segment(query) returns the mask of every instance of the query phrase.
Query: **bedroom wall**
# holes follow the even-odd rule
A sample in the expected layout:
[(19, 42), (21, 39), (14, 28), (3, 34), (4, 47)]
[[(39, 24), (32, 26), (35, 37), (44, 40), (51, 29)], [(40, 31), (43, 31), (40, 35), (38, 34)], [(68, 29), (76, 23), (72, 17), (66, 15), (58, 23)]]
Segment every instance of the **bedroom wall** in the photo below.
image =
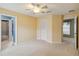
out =
[(63, 22), (62, 24), (63, 19), (63, 15), (52, 15), (52, 18), (53, 22), (52, 20), (53, 24), (52, 22), (53, 26), (53, 43), (61, 43), (62, 41), (62, 26)]
[(61, 15), (49, 15), (45, 16), (42, 16), (38, 18), (37, 32), (37, 38), (38, 40), (42, 40), (46, 41), (50, 43), (61, 43), (62, 39), (62, 24), (63, 16)]
[(37, 18), (30, 16), (29, 16), (19, 13), (12, 11), (1, 8), (0, 7), (0, 12), (1, 14), (5, 14), (15, 16), (17, 16), (17, 35), (18, 43), (22, 42), (26, 42), (28, 40), (36, 39), (36, 23), (37, 25), (36, 21), (37, 23)]

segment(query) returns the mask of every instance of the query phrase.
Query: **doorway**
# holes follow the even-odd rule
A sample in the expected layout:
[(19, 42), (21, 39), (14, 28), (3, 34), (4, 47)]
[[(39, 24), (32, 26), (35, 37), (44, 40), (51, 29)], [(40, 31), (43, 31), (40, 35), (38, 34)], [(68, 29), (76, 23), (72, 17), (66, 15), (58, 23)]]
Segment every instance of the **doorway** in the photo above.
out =
[(1, 19), (0, 17), (0, 21), (1, 25), (0, 23), (1, 27), (0, 25), (1, 29), (1, 32), (0, 30), (1, 34), (0, 36), (1, 36), (0, 40), (1, 39), (0, 43), (1, 41), (1, 50), (3, 50), (15, 44), (16, 42), (16, 34), (17, 36), (16, 30), (17, 32), (16, 25), (16, 17), (7, 15), (0, 15)]
[(64, 42), (68, 45), (76, 49), (78, 49), (78, 21), (77, 17), (73, 17), (75, 18), (64, 19), (63, 24), (63, 42)]
[(1, 20), (1, 48), (3, 49), (7, 47), (9, 45), (7, 45), (9, 42), (9, 36), (10, 38), (9, 33), (9, 21), (7, 20)]

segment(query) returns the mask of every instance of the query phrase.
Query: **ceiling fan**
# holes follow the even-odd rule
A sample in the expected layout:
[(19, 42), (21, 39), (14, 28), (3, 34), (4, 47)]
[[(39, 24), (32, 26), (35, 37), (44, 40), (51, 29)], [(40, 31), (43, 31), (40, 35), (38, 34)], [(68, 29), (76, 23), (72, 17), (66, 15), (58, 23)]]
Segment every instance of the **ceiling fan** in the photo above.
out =
[(26, 10), (30, 10), (31, 11), (35, 14), (40, 13), (48, 13), (52, 12), (48, 10), (48, 6), (44, 4), (30, 3), (32, 4), (28, 4)]

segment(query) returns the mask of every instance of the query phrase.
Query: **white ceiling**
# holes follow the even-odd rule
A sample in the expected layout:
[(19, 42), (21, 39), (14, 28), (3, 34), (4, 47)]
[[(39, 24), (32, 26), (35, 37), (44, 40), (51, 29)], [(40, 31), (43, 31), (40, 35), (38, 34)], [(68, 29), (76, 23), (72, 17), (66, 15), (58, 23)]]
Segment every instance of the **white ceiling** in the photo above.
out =
[[(43, 3), (47, 5), (49, 10), (53, 12), (49, 13), (50, 14), (65, 14), (70, 13), (67, 11), (71, 10), (75, 10), (75, 12), (78, 12), (79, 10), (79, 4), (77, 3)], [(27, 3), (0, 3), (0, 7), (2, 8), (6, 8), (6, 9), (14, 11), (28, 15), (33, 16), (47, 15), (47, 13), (43, 14), (34, 14), (30, 11), (25, 9), (27, 9)]]

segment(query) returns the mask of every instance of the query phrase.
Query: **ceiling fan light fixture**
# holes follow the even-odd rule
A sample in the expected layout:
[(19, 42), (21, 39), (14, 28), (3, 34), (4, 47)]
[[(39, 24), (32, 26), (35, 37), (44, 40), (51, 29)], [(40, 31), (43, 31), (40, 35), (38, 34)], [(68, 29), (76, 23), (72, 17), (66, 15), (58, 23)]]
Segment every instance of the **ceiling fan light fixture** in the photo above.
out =
[(32, 11), (34, 12), (32, 13), (45, 13), (49, 10), (48, 9), (47, 5), (37, 4), (36, 4), (30, 3), (32, 4), (28, 4), (27, 10), (28, 9)]

